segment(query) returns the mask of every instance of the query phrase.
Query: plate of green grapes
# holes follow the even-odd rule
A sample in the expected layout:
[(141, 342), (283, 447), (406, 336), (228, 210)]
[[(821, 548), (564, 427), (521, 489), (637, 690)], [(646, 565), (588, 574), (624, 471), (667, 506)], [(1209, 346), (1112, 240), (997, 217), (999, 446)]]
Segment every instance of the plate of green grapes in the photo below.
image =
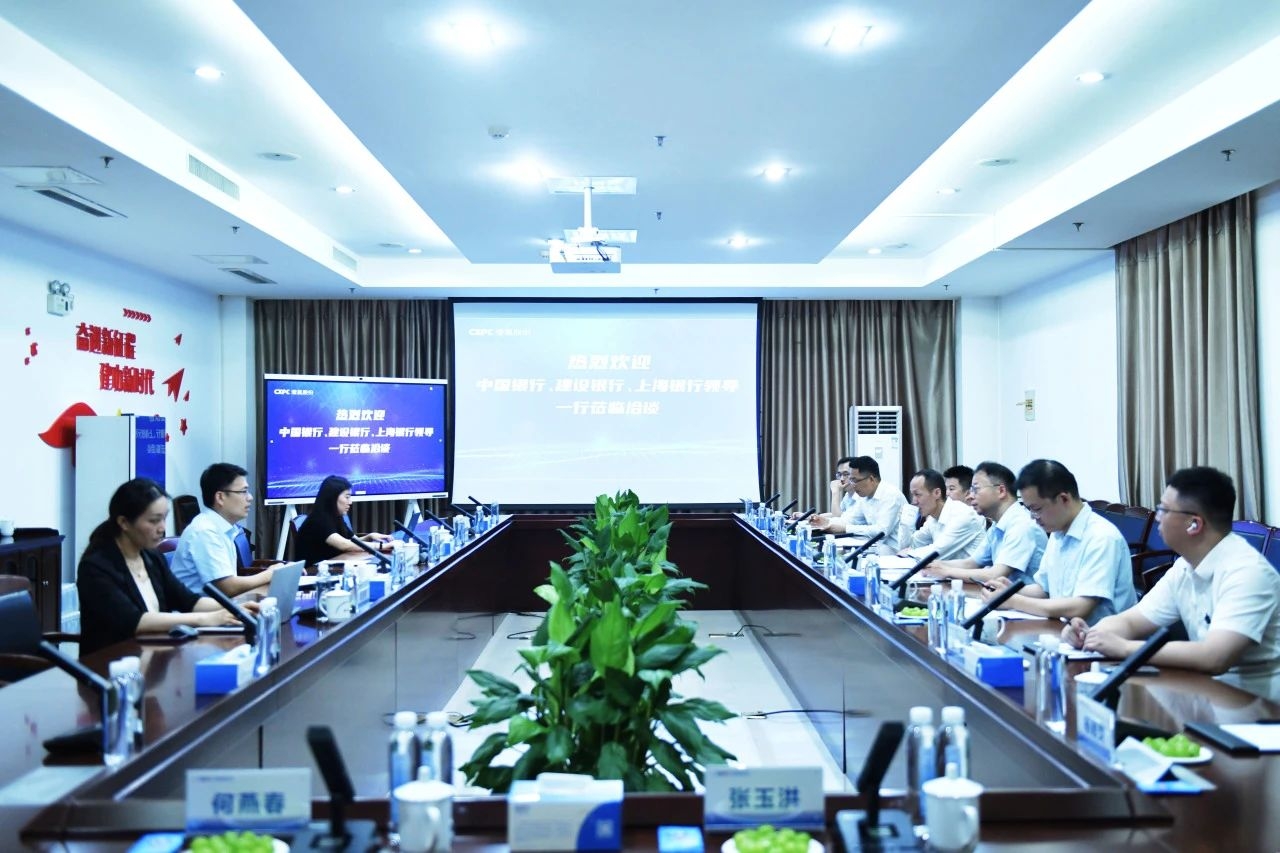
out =
[(787, 828), (777, 829), (767, 824), (751, 829), (741, 830), (721, 846), (722, 853), (822, 853), (823, 847), (821, 843), (811, 837), (808, 833)]
[(1184, 733), (1178, 733), (1168, 738), (1148, 737), (1143, 739), (1143, 743), (1154, 751), (1173, 762), (1181, 764), (1201, 764), (1209, 762), (1214, 755), (1211, 750), (1193, 741)]
[(206, 835), (191, 837), (185, 850), (194, 853), (288, 853), (290, 846), (281, 839), (246, 831), (228, 831), (218, 835)]

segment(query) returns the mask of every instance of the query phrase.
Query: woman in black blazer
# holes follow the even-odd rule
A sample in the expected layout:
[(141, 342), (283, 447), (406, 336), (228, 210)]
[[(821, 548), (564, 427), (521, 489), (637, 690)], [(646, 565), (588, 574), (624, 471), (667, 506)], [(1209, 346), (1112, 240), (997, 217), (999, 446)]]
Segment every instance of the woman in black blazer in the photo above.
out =
[(168, 496), (155, 480), (137, 478), (121, 485), (110, 499), (108, 519), (95, 528), (79, 564), (77, 579), (81, 611), (81, 633), (80, 654), (84, 655), (142, 633), (165, 633), (178, 625), (209, 626), (236, 624), (236, 618), (211, 598), (196, 595), (177, 580), (156, 548), (164, 538), (170, 503)]

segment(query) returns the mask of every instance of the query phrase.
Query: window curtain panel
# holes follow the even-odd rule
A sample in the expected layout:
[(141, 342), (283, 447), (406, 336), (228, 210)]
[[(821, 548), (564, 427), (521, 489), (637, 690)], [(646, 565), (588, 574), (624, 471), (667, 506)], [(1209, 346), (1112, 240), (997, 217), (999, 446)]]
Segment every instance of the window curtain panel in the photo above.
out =
[[(262, 400), (263, 373), (313, 375), (451, 379), (452, 369), (452, 330), (450, 305), (445, 300), (279, 300), (254, 303), (254, 326), (257, 372), (257, 400)], [(393, 530), (392, 520), (403, 515), (403, 502), (372, 501), (353, 504), (351, 522), (358, 532)], [(281, 506), (257, 507), (254, 539), (259, 557), (274, 556), (284, 511)], [(265, 472), (265, 447), (260, 443), (257, 455), (257, 471)], [(257, 435), (264, 435), (264, 414), (259, 405), (257, 415)], [(433, 511), (444, 510), (443, 504), (428, 503)], [(264, 495), (263, 483), (258, 483), (258, 495)]]
[(1168, 476), (1181, 467), (1209, 464), (1231, 475), (1238, 491), (1237, 518), (1263, 519), (1252, 198), (1246, 194), (1116, 246), (1120, 357), (1119, 384), (1120, 452), (1124, 498), (1129, 504), (1156, 507)]
[(799, 496), (802, 508), (813, 506), (824, 512), (829, 504), (828, 485), (834, 474), (834, 460), (850, 453), (849, 410), (852, 405), (901, 405), (903, 410), (903, 488), (910, 474), (922, 467), (945, 468), (957, 463), (955, 388), (955, 301), (766, 301), (762, 307), (762, 383), (763, 479), (766, 495), (781, 490), (785, 501)]

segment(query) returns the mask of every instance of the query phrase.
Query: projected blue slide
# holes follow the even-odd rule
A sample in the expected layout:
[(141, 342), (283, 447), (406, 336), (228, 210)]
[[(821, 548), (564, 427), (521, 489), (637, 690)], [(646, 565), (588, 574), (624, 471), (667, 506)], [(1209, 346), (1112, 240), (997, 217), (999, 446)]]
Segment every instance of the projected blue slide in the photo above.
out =
[(447, 384), (442, 380), (428, 380), (265, 375), (266, 503), (308, 502), (315, 497), (321, 481), (330, 474), (342, 475), (353, 483), (352, 495), (355, 499), (424, 497), (445, 495), (445, 440)]
[(453, 493), (514, 505), (580, 505), (592, 503), (596, 495), (630, 487), (644, 501), (686, 505), (735, 504), (742, 498), (758, 499), (757, 305), (738, 302), (496, 302), (454, 303), (454, 430)]

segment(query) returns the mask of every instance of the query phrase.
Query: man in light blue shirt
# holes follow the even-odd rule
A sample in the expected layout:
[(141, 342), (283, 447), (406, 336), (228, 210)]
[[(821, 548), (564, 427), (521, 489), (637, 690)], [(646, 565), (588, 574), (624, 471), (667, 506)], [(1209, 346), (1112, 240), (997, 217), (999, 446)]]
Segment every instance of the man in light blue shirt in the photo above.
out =
[(215, 463), (203, 472), (200, 482), (205, 509), (184, 529), (174, 556), (172, 570), (176, 577), (192, 591), (201, 592), (205, 583), (213, 581), (223, 593), (234, 596), (269, 584), (274, 570), (270, 569), (248, 576), (239, 576), (235, 538), (240, 533), (239, 524), (247, 518), (253, 501), (245, 469), (229, 463)]
[[(1059, 462), (1041, 459), (1029, 463), (1019, 474), (1016, 484), (1028, 511), (1049, 534), (1049, 540), (1032, 583), (1001, 606), (1051, 618), (1081, 618), (1091, 625), (1103, 618), (1125, 610), (1136, 603), (1128, 545), (1116, 527), (1093, 511), (1080, 498), (1075, 477)], [(989, 599), (1011, 584), (1007, 578), (996, 578), (984, 586), (983, 597)]]
[(973, 474), (970, 489), (971, 503), (978, 512), (994, 523), (987, 530), (980, 548), (972, 558), (934, 561), (923, 571), (933, 576), (958, 578), (983, 583), (1002, 576), (1030, 580), (1039, 567), (1047, 542), (1047, 535), (1017, 499), (1016, 478), (1010, 469), (998, 462), (984, 461), (978, 465)]

